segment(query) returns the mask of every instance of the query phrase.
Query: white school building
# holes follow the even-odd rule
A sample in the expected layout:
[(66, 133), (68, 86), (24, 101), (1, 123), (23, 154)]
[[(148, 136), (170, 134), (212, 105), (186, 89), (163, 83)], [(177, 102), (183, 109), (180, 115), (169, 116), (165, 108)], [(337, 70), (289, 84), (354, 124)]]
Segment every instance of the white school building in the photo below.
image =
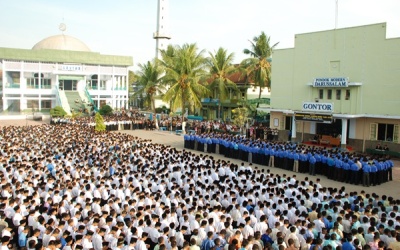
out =
[(71, 36), (62, 34), (46, 38), (34, 45), (32, 49), (0, 48), (0, 111), (2, 115), (24, 114), (32, 112), (45, 112), (57, 105), (63, 106), (68, 113), (76, 109), (85, 108), (85, 104), (92, 103), (90, 107), (99, 108), (106, 103), (115, 109), (128, 108), (128, 67), (133, 65), (133, 59), (129, 56), (103, 55), (97, 52), (93, 52), (80, 40)]

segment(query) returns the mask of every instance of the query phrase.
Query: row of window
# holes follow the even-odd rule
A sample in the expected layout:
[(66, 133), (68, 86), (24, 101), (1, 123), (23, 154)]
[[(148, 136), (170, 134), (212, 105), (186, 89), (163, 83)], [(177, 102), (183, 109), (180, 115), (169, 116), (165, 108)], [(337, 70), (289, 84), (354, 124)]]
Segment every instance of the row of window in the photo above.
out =
[[(28, 78), (27, 81), (27, 88), (34, 89), (38, 89), (39, 87), (39, 78)], [(51, 89), (51, 79), (40, 79), (40, 87), (43, 89)]]
[(101, 90), (105, 90), (106, 88), (106, 80), (99, 80), (95, 79), (93, 80), (87, 80), (87, 88), (90, 89), (97, 90), (97, 89)]
[[(333, 90), (331, 89), (327, 89), (326, 92), (326, 99), (328, 100), (332, 100), (333, 98)], [(335, 92), (335, 99), (337, 100), (341, 100), (342, 96), (342, 90), (340, 89), (336, 89)], [(319, 89), (319, 99), (324, 99), (325, 89)], [(346, 89), (344, 99), (346, 100), (350, 100), (350, 89)]]
[[(38, 109), (39, 107), (39, 100), (27, 100), (27, 108)], [(42, 100), (41, 103), (41, 109), (50, 109), (52, 104), (52, 101), (50, 100)]]

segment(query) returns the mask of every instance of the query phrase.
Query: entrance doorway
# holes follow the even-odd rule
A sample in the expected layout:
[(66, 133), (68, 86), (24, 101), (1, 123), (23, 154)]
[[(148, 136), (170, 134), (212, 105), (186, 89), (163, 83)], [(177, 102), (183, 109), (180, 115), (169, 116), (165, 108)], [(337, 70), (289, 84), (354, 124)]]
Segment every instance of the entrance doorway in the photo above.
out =
[(76, 80), (71, 80), (65, 79), (67, 80), (60, 80), (59, 83), (59, 88), (60, 90), (71, 91), (76, 91), (77, 89), (77, 85), (78, 81)]
[[(333, 122), (329, 124), (325, 123), (317, 123), (316, 131), (318, 135), (327, 135), (331, 136), (336, 137), (340, 134), (341, 135), (343, 135), (342, 128), (342, 119), (334, 119)], [(346, 133), (348, 138), (350, 126), (350, 119), (348, 119), (347, 129)]]

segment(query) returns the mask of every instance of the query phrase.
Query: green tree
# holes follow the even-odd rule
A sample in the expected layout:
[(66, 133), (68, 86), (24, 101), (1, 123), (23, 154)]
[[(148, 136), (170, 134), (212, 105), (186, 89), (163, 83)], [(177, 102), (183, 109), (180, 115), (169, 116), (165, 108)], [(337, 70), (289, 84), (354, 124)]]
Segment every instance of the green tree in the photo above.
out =
[(107, 105), (103, 105), (100, 109), (98, 113), (100, 113), (102, 115), (111, 115), (113, 112), (113, 110), (111, 106)]
[[(269, 90), (271, 86), (271, 65), (270, 61), (273, 50), (278, 44), (278, 43), (271, 46), (270, 42), (270, 38), (263, 31), (260, 36), (253, 37), (253, 41), (250, 41), (251, 45), (251, 49), (244, 49), (244, 54), (252, 56), (251, 57), (242, 61), (241, 66), (245, 68), (248, 79), (250, 79), (254, 82), (255, 86), (259, 87), (259, 95), (258, 100), (260, 100), (262, 91), (266, 86)], [(259, 108), (259, 101), (256, 107)], [(256, 109), (255, 115), (257, 115), (257, 111)]]
[(129, 85), (130, 85), (134, 84), (137, 80), (138, 77), (137, 76), (133, 71), (129, 70), (128, 73), (128, 81)]
[(203, 56), (203, 51), (198, 52), (197, 44), (185, 44), (182, 46), (170, 46), (165, 50), (160, 51), (162, 59), (159, 61), (165, 72), (163, 79), (164, 84), (169, 85), (169, 88), (164, 95), (162, 99), (167, 102), (171, 102), (171, 110), (174, 111), (181, 107), (183, 117), (186, 108), (193, 110), (196, 108), (201, 107), (201, 98), (209, 94), (210, 92), (207, 87), (202, 84), (201, 83), (200, 79), (205, 76), (205, 68), (206, 62)]
[(53, 117), (63, 117), (68, 114), (67, 113), (63, 108), (64, 107), (58, 106), (55, 107), (51, 109), (50, 110), (50, 115)]
[(101, 132), (106, 130), (106, 126), (104, 122), (104, 120), (102, 116), (99, 112), (96, 112), (95, 117), (95, 131)]
[(155, 98), (157, 94), (162, 94), (163, 91), (163, 87), (160, 83), (162, 73), (160, 67), (156, 63), (148, 61), (146, 64), (139, 64), (140, 71), (137, 74), (138, 78), (137, 85), (137, 90), (134, 95), (136, 98), (139, 97), (144, 98), (144, 102), (150, 107), (151, 111), (155, 112)]
[(236, 67), (233, 65), (234, 55), (233, 53), (228, 54), (227, 50), (220, 48), (214, 53), (216, 54), (209, 53), (210, 57), (206, 61), (207, 66), (209, 70), (209, 78), (211, 81), (208, 86), (211, 92), (213, 92), (214, 96), (222, 100), (229, 99), (229, 91), (232, 90), (237, 93), (238, 89), (236, 84), (228, 78), (238, 71)]
[(239, 127), (242, 134), (244, 131), (244, 126), (247, 121), (248, 113), (248, 109), (245, 107), (239, 107), (232, 110), (233, 118), (233, 123)]
[(134, 90), (134, 86), (137, 80), (137, 76), (136, 75), (133, 71), (129, 70), (128, 73), (128, 93), (129, 103), (131, 103), (133, 101), (135, 89)]

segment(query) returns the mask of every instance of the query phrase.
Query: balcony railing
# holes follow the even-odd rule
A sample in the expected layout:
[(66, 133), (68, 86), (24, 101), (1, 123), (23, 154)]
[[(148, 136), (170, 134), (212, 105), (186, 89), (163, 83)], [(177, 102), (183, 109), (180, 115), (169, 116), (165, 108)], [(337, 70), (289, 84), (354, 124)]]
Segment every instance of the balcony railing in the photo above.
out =
[(10, 83), (6, 83), (5, 88), (8, 88), (19, 89), (21, 85), (19, 84)]
[(117, 87), (113, 88), (113, 90), (127, 90), (127, 88), (125, 87)]
[(44, 85), (40, 86), (40, 88), (39, 87), (38, 85), (27, 85), (26, 88), (28, 89), (50, 89), (53, 87), (50, 85)]
[(106, 90), (106, 87), (104, 86), (92, 86), (88, 85), (87, 88), (89, 90)]

